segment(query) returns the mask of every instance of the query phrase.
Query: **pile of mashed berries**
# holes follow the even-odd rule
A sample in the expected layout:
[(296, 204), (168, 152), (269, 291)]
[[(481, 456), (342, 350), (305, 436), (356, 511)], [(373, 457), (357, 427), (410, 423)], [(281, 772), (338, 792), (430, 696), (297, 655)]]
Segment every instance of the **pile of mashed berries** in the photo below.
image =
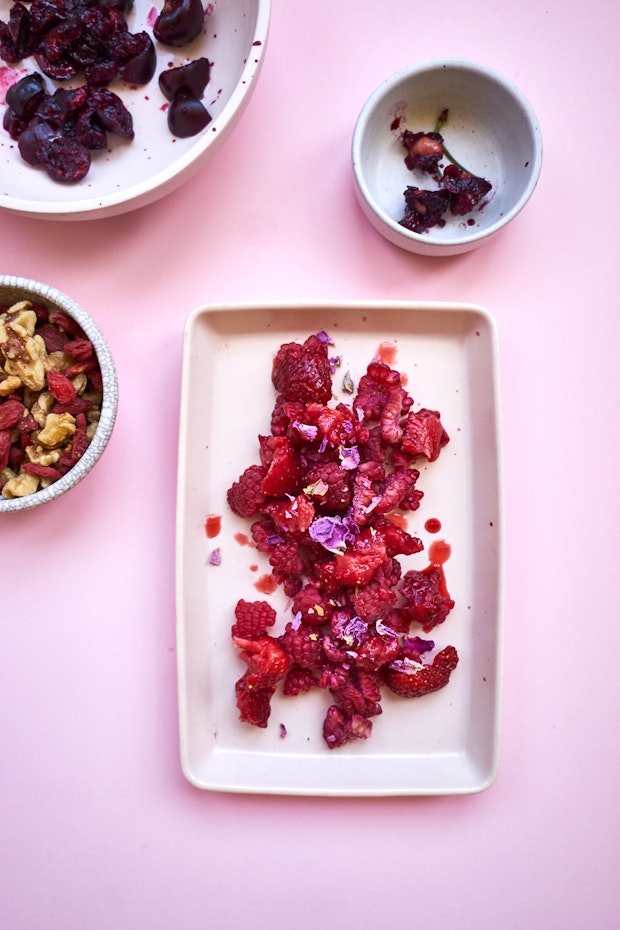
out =
[[(3, 127), (18, 144), (20, 154), (26, 163), (43, 168), (54, 181), (72, 183), (82, 180), (90, 171), (92, 153), (109, 148), (108, 133), (130, 142), (134, 137), (133, 117), (119, 96), (108, 86), (117, 80), (133, 87), (149, 83), (158, 65), (154, 42), (148, 32), (131, 33), (126, 19), (134, 0), (35, 0), (27, 7), (17, 1), (10, 9), (8, 21), (0, 21), (0, 57), (9, 65), (33, 56), (39, 70), (26, 74), (7, 89)], [(168, 101), (167, 118), (170, 131), (181, 138), (198, 134), (212, 119), (201, 100), (210, 76), (210, 62), (203, 57), (182, 66), (165, 70), (159, 77), (159, 87)], [(195, 39), (203, 29), (205, 12), (200, 0), (166, 0), (152, 27), (155, 39), (165, 46), (182, 47)], [(84, 82), (70, 87), (66, 84), (82, 78)], [(51, 90), (44, 76), (52, 82)]]
[[(321, 688), (330, 698), (321, 733), (330, 750), (371, 735), (373, 718), (382, 713), (382, 690), (404, 697), (419, 697), (445, 687), (459, 659), (452, 644), (439, 648), (428, 634), (445, 621), (453, 607), (441, 564), (404, 572), (398, 558), (421, 552), (424, 544), (403, 527), (403, 515), (418, 509), (424, 493), (416, 487), (420, 475), (416, 461), (434, 462), (449, 439), (437, 410), (415, 409), (399, 372), (375, 359), (368, 366), (349, 404), (332, 402), (332, 377), (337, 360), (329, 358), (327, 334), (321, 332), (302, 343), (283, 343), (273, 360), (272, 381), (277, 393), (269, 435), (258, 435), (258, 461), (248, 466), (228, 491), (228, 503), (234, 514), (250, 520), (253, 543), (268, 558), (273, 578), (290, 600), (292, 618), (276, 634), (277, 612), (266, 600), (237, 600), (232, 628), (232, 641), (246, 669), (234, 686), (240, 721), (267, 728), (276, 689), (288, 697)], [(345, 377), (345, 391), (354, 392), (350, 376)]]

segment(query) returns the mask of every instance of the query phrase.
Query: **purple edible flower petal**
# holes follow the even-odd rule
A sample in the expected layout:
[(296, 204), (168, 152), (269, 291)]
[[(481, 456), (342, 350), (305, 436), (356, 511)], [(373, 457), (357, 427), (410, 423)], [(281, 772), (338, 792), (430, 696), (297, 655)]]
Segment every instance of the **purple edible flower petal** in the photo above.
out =
[(360, 454), (357, 446), (346, 447), (340, 446), (339, 451), (340, 461), (340, 465), (343, 470), (353, 470), (359, 467), (360, 461)]
[(318, 432), (318, 427), (314, 425), (306, 424), (296, 421), (292, 425), (302, 437), (308, 440), (312, 440), (316, 439)]
[(338, 515), (333, 516), (325, 516), (315, 519), (309, 528), (309, 534), (312, 539), (322, 545), (326, 550), (336, 554), (343, 554), (346, 550), (346, 544), (354, 539), (353, 534), (344, 519)]
[(323, 331), (316, 332), (317, 339), (324, 345), (334, 345), (333, 341), (327, 332)]
[(221, 552), (219, 548), (215, 548), (211, 553), (208, 560), (211, 565), (215, 566), (219, 566), (221, 563)]

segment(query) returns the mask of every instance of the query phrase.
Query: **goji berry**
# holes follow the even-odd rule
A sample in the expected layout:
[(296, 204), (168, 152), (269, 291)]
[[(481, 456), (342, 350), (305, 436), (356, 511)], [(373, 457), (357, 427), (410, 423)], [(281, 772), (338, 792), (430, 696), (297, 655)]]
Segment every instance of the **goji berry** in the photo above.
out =
[(92, 358), (94, 354), (94, 349), (91, 341), (85, 338), (80, 338), (65, 342), (64, 349), (65, 354), (78, 361), (85, 361)]
[(56, 371), (49, 371), (47, 375), (47, 380), (49, 389), (54, 398), (62, 405), (71, 404), (76, 398), (76, 391), (74, 386), (67, 376), (60, 372)]
[(43, 478), (49, 478), (55, 481), (61, 477), (61, 474), (59, 470), (53, 467), (31, 462), (25, 462), (22, 466), (23, 471), (29, 474), (36, 475)]
[(10, 429), (18, 424), (22, 417), (25, 409), (23, 403), (16, 398), (11, 398), (6, 399), (0, 406), (0, 430)]
[(81, 338), (84, 338), (85, 334), (79, 324), (71, 317), (61, 311), (56, 311), (50, 315), (50, 321), (61, 330), (67, 334)]
[(0, 430), (0, 470), (1, 470), (7, 467), (9, 460), (9, 455), (11, 447), (11, 432), (8, 430)]

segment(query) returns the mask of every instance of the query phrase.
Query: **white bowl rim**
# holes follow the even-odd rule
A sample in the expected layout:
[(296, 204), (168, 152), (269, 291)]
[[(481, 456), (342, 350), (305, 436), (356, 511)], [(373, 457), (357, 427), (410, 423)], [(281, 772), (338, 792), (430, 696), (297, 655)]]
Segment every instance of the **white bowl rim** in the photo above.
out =
[[(525, 206), (534, 192), (541, 172), (543, 148), (542, 135), (537, 117), (530, 102), (518, 86), (506, 76), (492, 67), (474, 60), (460, 57), (426, 59), (401, 68), (383, 80), (367, 99), (360, 112), (353, 133), (351, 149), (354, 177), (359, 190), (369, 208), (392, 230), (394, 236), (438, 250), (453, 251), (455, 247), (469, 246), (479, 241), (488, 239), (509, 223)], [(531, 127), (535, 143), (532, 171), (528, 183), (518, 201), (497, 221), (484, 229), (465, 233), (457, 240), (435, 239), (431, 232), (418, 234), (402, 226), (381, 208), (371, 196), (363, 176), (362, 167), (362, 139), (370, 116), (383, 97), (399, 84), (413, 76), (439, 69), (457, 69), (471, 71), (488, 77), (498, 83), (517, 100)]]
[(10, 499), (0, 498), (0, 513), (28, 510), (57, 498), (81, 481), (97, 462), (109, 442), (117, 415), (118, 399), (118, 379), (115, 365), (108, 345), (97, 325), (85, 310), (74, 300), (51, 285), (20, 276), (0, 275), (0, 288), (11, 288), (24, 293), (21, 299), (30, 300), (35, 296), (54, 304), (72, 316), (80, 325), (95, 347), (104, 380), (104, 387), (100, 417), (95, 434), (83, 455), (69, 471), (54, 483), (25, 497)]
[(257, 0), (257, 20), (251, 46), (257, 54), (248, 57), (231, 96), (217, 118), (212, 121), (198, 143), (167, 167), (145, 181), (138, 183), (127, 189), (78, 201), (64, 201), (60, 198), (55, 201), (28, 201), (8, 195), (0, 200), (0, 209), (26, 216), (32, 215), (38, 218), (70, 217), (79, 219), (82, 214), (106, 213), (125, 204), (128, 211), (135, 200), (135, 207), (141, 206), (144, 198), (170, 183), (176, 176), (180, 175), (198, 161), (206, 149), (217, 144), (227, 128), (234, 120), (244, 103), (248, 100), (263, 62), (270, 22), (271, 0)]

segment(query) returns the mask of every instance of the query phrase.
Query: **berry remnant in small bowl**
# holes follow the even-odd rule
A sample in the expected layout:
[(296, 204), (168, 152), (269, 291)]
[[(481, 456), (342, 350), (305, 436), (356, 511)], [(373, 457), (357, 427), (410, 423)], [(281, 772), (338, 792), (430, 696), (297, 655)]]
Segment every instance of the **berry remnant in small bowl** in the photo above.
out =
[(0, 513), (29, 509), (55, 499), (77, 484), (96, 464), (109, 442), (116, 416), (118, 393), (116, 371), (108, 346), (98, 328), (86, 312), (68, 297), (50, 286), (28, 279), (12, 276), (0, 276)]
[(281, 344), (273, 360), (271, 379), (276, 392), (269, 435), (258, 435), (257, 461), (249, 465), (227, 491), (228, 506), (238, 516), (251, 521), (251, 534), (256, 549), (268, 558), (273, 577), (290, 600), (292, 619), (276, 634), (277, 612), (266, 600), (237, 600), (231, 632), (233, 643), (246, 669), (234, 686), (240, 721), (258, 727), (267, 728), (275, 689), (292, 698), (314, 689), (324, 690), (329, 700), (321, 731), (329, 750), (371, 736), (374, 718), (382, 712), (382, 691), (407, 698), (420, 697), (445, 687), (460, 658), (454, 645), (438, 646), (428, 635), (446, 620), (454, 605), (447, 588), (442, 559), (431, 560), (426, 568), (404, 570), (399, 558), (421, 552), (424, 543), (404, 528), (402, 517), (419, 509), (423, 496), (416, 463), (434, 463), (449, 440), (438, 411), (415, 407), (400, 372), (373, 358), (355, 388), (349, 372), (343, 378), (344, 391), (351, 394), (351, 402), (332, 403), (332, 381), (339, 359), (331, 354), (331, 339), (323, 331), (300, 342)]
[[(542, 139), (537, 119), (526, 97), (510, 80), (489, 67), (466, 59), (436, 59), (414, 64), (389, 77), (373, 92), (360, 112), (352, 138), (352, 160), (355, 191), (364, 216), (388, 241), (412, 253), (437, 257), (467, 253), (492, 239), (518, 215), (531, 197), (539, 177), (542, 160)], [(445, 168), (438, 160), (444, 157), (451, 163)], [(424, 183), (434, 176), (434, 185)]]

